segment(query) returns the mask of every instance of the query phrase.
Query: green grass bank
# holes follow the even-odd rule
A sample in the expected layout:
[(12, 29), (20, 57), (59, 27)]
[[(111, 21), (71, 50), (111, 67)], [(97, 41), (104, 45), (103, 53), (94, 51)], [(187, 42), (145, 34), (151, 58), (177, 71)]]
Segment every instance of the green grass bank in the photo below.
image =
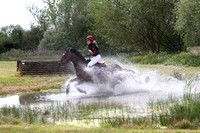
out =
[(17, 61), (0, 61), (0, 95), (6, 95), (4, 94), (14, 93), (22, 91), (31, 91), (38, 90), (36, 91), (51, 89), (60, 89), (61, 85), (64, 84), (67, 79), (67, 76), (63, 76), (45, 77), (19, 77), (16, 70), (17, 70)]

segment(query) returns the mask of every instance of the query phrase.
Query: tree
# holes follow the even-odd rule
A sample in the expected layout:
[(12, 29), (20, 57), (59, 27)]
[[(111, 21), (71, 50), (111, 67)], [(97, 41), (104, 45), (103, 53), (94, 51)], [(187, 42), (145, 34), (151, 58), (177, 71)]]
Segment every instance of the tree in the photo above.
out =
[(200, 46), (200, 1), (198, 0), (180, 0), (176, 5), (175, 12), (177, 19), (176, 23), (175, 24), (175, 28), (183, 38), (186, 46)]
[(38, 47), (41, 39), (43, 38), (43, 31), (39, 28), (41, 27), (31, 27), (31, 29), (27, 31), (24, 32), (23, 39), (23, 47), (20, 49), (27, 51), (27, 50), (31, 50), (32, 51), (37, 50)]
[(99, 35), (104, 38), (109, 42), (110, 48), (116, 51), (120, 51), (129, 52), (133, 51), (142, 52), (147, 52), (151, 51), (154, 53), (159, 53), (162, 51), (171, 52), (175, 52), (182, 51), (183, 47), (182, 46), (183, 44), (180, 37), (176, 32), (173, 27), (175, 21), (175, 17), (173, 15), (174, 1), (162, 1), (150, 0), (146, 1), (138, 0), (133, 0), (129, 1), (125, 0), (92, 0), (90, 6), (89, 13), (95, 16), (95, 34)]
[(5, 33), (1, 32), (0, 33), (0, 54), (7, 51), (11, 50), (13, 48), (13, 44), (11, 38), (6, 35)]
[(32, 7), (28, 7), (28, 9), (32, 14), (32, 15), (37, 23), (36, 26), (37, 24), (44, 33), (50, 26), (50, 22), (48, 17), (47, 10), (46, 8), (42, 9), (39, 9), (39, 7), (34, 5), (30, 6)]
[(85, 44), (85, 38), (84, 36), (87, 31), (86, 24), (86, 17), (87, 13), (86, 10), (87, 6), (87, 2), (86, 0), (82, 1), (78, 0), (61, 0), (56, 2), (56, 4), (55, 5), (55, 0), (48, 0), (48, 7), (50, 7), (53, 9), (48, 9), (46, 14), (49, 16), (56, 14), (56, 18), (54, 19), (50, 19), (50, 23), (55, 26), (49, 28), (49, 29), (45, 34), (40, 44), (40, 48), (48, 48), (52, 50), (62, 50), (66, 47), (70, 46), (76, 48), (83, 48)]
[(150, 50), (154, 53), (160, 53), (160, 51), (169, 52), (179, 52), (183, 51), (183, 43), (181, 38), (178, 34), (174, 29), (174, 24), (176, 21), (175, 17), (173, 13), (174, 7), (174, 3), (176, 3), (176, 1), (162, 1), (150, 0), (148, 1), (139, 1), (135, 4), (135, 8), (132, 12), (132, 18), (133, 26), (132, 30), (135, 30), (137, 36), (135, 36), (136, 42), (140, 42), (138, 43), (140, 44), (136, 45), (137, 47), (142, 45), (141, 50), (146, 50), (144, 49)]
[(44, 37), (40, 42), (39, 49), (45, 49), (53, 51), (62, 51), (67, 47), (69, 46), (69, 48), (71, 43), (72, 45), (71, 39), (68, 37), (70, 37), (68, 33), (69, 32), (63, 31), (62, 27), (61, 29), (56, 29), (58, 30), (52, 29), (51, 29), (45, 32)]
[(21, 26), (16, 26), (12, 31), (11, 35), (10, 35), (12, 39), (12, 43), (13, 43), (15, 49), (22, 49), (23, 48), (22, 43), (23, 39), (23, 35), (24, 31)]
[(22, 48), (23, 34), (24, 31), (20, 25), (9, 25), (11, 26), (6, 26), (1, 28), (0, 33), (0, 45), (1, 49), (0, 51), (1, 53), (4, 52), (8, 51), (14, 48), (15, 49), (20, 49)]

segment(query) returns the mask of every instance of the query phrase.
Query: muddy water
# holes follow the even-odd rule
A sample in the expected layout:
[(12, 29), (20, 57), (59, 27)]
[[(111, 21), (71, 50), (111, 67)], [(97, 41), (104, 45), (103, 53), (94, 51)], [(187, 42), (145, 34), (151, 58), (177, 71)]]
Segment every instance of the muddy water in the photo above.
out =
[[(38, 93), (14, 95), (3, 98), (0, 98), (0, 108), (4, 106), (21, 106), (26, 105), (30, 106), (35, 107), (35, 106), (43, 108), (43, 107), (51, 105), (53, 103), (67, 103), (75, 105), (73, 106), (80, 105), (85, 105), (98, 104), (109, 103), (117, 105), (124, 106), (124, 110), (134, 115), (148, 115), (148, 110), (147, 105), (149, 101), (157, 99), (167, 99), (170, 94), (176, 97), (182, 96), (184, 92), (185, 85), (187, 81), (183, 80), (179, 80), (173, 77), (166, 75), (161, 75), (155, 71), (151, 71), (141, 72), (136, 68), (134, 66), (119, 62), (119, 61), (107, 58), (108, 62), (119, 64), (123, 67), (128, 69), (132, 71), (130, 74), (126, 71), (121, 71), (114, 74), (116, 75), (111, 75), (111, 79), (114, 76), (121, 76), (125, 77), (123, 81), (118, 84), (112, 89), (108, 84), (100, 84), (85, 83), (77, 86), (86, 93), (81, 93), (77, 88), (76, 82), (71, 83), (69, 92), (66, 96), (65, 89), (68, 83), (68, 79), (63, 86), (60, 92), (52, 93)], [(193, 82), (192, 89), (200, 90), (200, 80), (198, 76)]]

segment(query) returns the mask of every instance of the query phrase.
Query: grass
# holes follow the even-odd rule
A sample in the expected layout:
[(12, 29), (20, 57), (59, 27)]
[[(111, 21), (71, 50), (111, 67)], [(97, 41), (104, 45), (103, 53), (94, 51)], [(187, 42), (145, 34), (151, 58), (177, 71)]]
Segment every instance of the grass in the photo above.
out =
[[(102, 102), (92, 104), (92, 105), (75, 104), (72, 102), (63, 103), (61, 102), (56, 102), (42, 108), (38, 107), (29, 107), (28, 105), (18, 106), (20, 107), (11, 106), (13, 107), (7, 106), (5, 106), (0, 109), (0, 117), (2, 121), (6, 123), (7, 120), (11, 119), (20, 119), (27, 123), (31, 124), (36, 123), (44, 124), (47, 123), (55, 123), (61, 120), (62, 121), (69, 121), (78, 120), (82, 121), (88, 120), (88, 124), (92, 122), (92, 120), (96, 120), (98, 119), (104, 123), (106, 122), (104, 121), (114, 121), (109, 123), (113, 125), (119, 126), (124, 123), (113, 122), (116, 121), (120, 121), (121, 119), (122, 118), (118, 119), (115, 120), (115, 116), (110, 116), (114, 114), (115, 111), (116, 115), (122, 116), (124, 115), (120, 113), (116, 113), (117, 111), (115, 110), (123, 110), (124, 106), (116, 104), (108, 103), (100, 103)], [(103, 117), (102, 113), (98, 114), (103, 111), (104, 112), (103, 114), (107, 114)]]
[(161, 101), (157, 100), (157, 101), (150, 104), (151, 107), (153, 112), (152, 117), (155, 122), (160, 124), (162, 126), (166, 126), (170, 128), (187, 129), (199, 129), (200, 125), (200, 93), (192, 89), (192, 81), (190, 81), (186, 84), (185, 88), (185, 92), (184, 95), (180, 98), (179, 99), (172, 96), (171, 96), (165, 101)]
[(181, 78), (181, 80), (184, 79), (188, 79), (195, 78), (195, 76), (197, 76), (200, 72), (200, 66), (198, 67), (193, 67), (177, 66), (170, 65), (156, 64), (151, 64), (153, 65), (145, 64), (133, 64), (134, 67), (138, 68), (141, 72), (145, 72), (150, 70), (157, 71), (161, 74), (163, 75), (167, 75), (166, 74), (176, 78)]
[[(20, 77), (16, 76), (17, 72), (17, 62), (15, 61), (0, 61), (0, 86), (1, 90), (0, 91), (0, 95), (3, 94), (8, 94), (5, 92), (9, 92), (8, 93), (15, 91), (13, 92), (28, 90), (40, 90), (47, 89), (47, 87), (52, 88), (50, 89), (54, 88), (58, 89), (66, 80), (66, 76), (45, 77)], [(55, 87), (50, 87), (53, 86)]]
[[(49, 124), (51, 125), (25, 125), (11, 125), (5, 126), (0, 128), (2, 133), (14, 132), (17, 133), (35, 132), (50, 133), (48, 132), (55, 133), (69, 133), (67, 132), (74, 133), (80, 132), (83, 133), (109, 133), (133, 133), (131, 132), (137, 133), (141, 133), (141, 130), (132, 129), (120, 128), (87, 128), (81, 127), (83, 128), (77, 127), (76, 127), (69, 125), (55, 125)], [(146, 129), (148, 130), (142, 130), (143, 133), (168, 133), (169, 131), (165, 130), (152, 130)], [(177, 130), (180, 132), (184, 132), (184, 130)], [(189, 132), (193, 132), (195, 131), (191, 131)], [(170, 132), (174, 132), (172, 131), (170, 131)]]
[(27, 126), (19, 125), (14, 125), (9, 126), (1, 127), (1, 132), (4, 133), (12, 132), (19, 133), (24, 133), (35, 132), (50, 133), (48, 132), (55, 133), (69, 133), (67, 132), (74, 133), (80, 132), (83, 133), (119, 133), (142, 133), (170, 133), (184, 133), (186, 132), (195, 133), (199, 131), (187, 130), (174, 130), (176, 131), (170, 130), (153, 130), (147, 129), (143, 130), (139, 129), (135, 129), (119, 128), (83, 128), (85, 127), (80, 128), (69, 125), (33, 125), (25, 125)]
[(41, 83), (42, 82), (55, 83), (53, 82), (64, 83), (65, 79), (66, 80), (63, 76), (59, 77), (13, 77), (15, 76), (11, 77), (13, 76), (9, 77), (1, 77), (0, 75), (0, 80), (1, 84), (0, 86), (30, 86)]

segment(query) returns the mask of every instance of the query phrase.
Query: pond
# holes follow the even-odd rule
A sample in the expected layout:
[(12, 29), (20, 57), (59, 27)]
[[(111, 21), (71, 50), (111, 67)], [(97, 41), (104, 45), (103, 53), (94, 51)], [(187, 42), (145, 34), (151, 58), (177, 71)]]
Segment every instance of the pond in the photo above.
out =
[[(52, 122), (62, 123), (62, 122), (66, 121), (75, 123), (77, 126), (77, 119), (86, 120), (86, 119), (93, 120), (100, 120), (104, 118), (130, 117), (132, 118), (145, 117), (151, 114), (151, 111), (148, 106), (149, 102), (157, 99), (164, 100), (170, 96), (179, 97), (183, 95), (185, 90), (184, 89), (187, 81), (178, 79), (167, 75), (161, 75), (155, 71), (140, 71), (132, 65), (124, 64), (120, 63), (120, 65), (129, 69), (135, 72), (133, 77), (129, 74), (121, 72), (120, 74), (126, 76), (126, 79), (122, 82), (115, 86), (115, 88), (110, 88), (110, 86), (104, 84), (100, 84), (84, 83), (78, 86), (87, 93), (81, 93), (72, 83), (68, 94), (65, 93), (65, 89), (69, 79), (68, 79), (59, 92), (43, 93), (16, 94), (11, 96), (8, 96), (4, 98), (0, 98), (0, 107), (2, 110), (6, 110), (6, 108), (10, 108), (16, 112), (16, 108), (20, 112), (29, 112), (26, 110), (31, 110), (30, 115), (26, 116), (23, 116), (19, 113), (17, 117), (24, 119), (30, 123), (35, 121)], [(191, 88), (196, 90), (196, 91), (200, 90), (200, 82), (199, 77), (196, 77)], [(33, 116), (36, 118), (28, 118)]]

